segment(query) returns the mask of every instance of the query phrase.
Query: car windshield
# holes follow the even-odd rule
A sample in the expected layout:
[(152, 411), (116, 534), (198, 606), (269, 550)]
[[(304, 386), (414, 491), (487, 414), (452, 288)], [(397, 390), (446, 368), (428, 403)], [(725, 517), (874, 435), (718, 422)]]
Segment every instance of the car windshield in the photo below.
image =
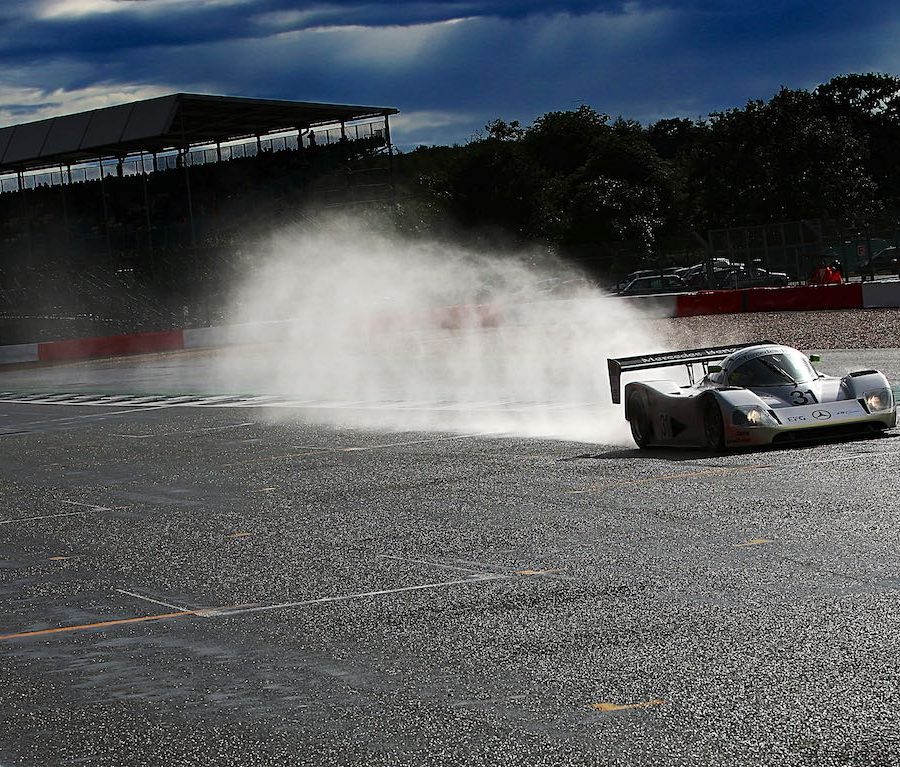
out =
[(803, 383), (811, 380), (815, 377), (815, 373), (807, 358), (798, 352), (788, 352), (768, 354), (749, 360), (736, 368), (728, 376), (728, 385), (746, 387), (761, 386), (761, 387)]

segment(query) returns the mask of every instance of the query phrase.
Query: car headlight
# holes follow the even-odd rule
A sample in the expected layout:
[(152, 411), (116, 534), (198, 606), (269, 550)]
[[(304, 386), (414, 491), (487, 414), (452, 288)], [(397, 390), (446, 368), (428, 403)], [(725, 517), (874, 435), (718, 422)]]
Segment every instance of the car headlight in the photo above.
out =
[(864, 393), (863, 398), (867, 409), (872, 413), (881, 412), (892, 409), (894, 405), (892, 394), (890, 389), (884, 388)]
[(744, 406), (735, 408), (732, 415), (732, 421), (735, 426), (746, 427), (759, 427), (766, 426), (771, 427), (779, 425), (766, 408), (759, 406)]

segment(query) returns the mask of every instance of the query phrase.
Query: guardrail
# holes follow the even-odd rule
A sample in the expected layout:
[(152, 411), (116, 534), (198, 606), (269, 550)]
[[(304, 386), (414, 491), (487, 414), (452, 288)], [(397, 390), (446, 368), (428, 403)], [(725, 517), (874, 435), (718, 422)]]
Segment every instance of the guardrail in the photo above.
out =
[[(677, 294), (675, 312), (672, 316), (689, 316), (749, 312), (782, 311), (800, 311), (842, 309), (874, 308), (880, 304), (874, 300), (868, 307), (865, 302), (866, 291), (873, 285), (887, 283), (847, 283), (838, 285), (820, 285), (793, 287), (752, 288), (722, 291), (705, 291), (687, 294)], [(895, 293), (900, 300), (900, 282), (896, 282), (888, 293)]]
[[(615, 298), (626, 302), (646, 316), (668, 318), (749, 312), (900, 308), (900, 281), (791, 287), (753, 288)], [(0, 365), (66, 361), (251, 343), (262, 343), (282, 337), (294, 323), (289, 320), (225, 327), (199, 328), (0, 346)], [(414, 318), (445, 330), (466, 327), (495, 327), (503, 322), (503, 307), (479, 306), (444, 307)], [(371, 330), (379, 330), (377, 319)]]

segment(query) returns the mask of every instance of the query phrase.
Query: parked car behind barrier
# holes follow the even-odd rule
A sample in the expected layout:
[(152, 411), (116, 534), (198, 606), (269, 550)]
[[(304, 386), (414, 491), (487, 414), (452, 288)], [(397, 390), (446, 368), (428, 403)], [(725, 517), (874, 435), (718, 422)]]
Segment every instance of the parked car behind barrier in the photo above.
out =
[(749, 267), (718, 258), (713, 260), (711, 273), (707, 271), (707, 265), (703, 263), (692, 266), (682, 275), (689, 287), (693, 289), (726, 289), (773, 286), (787, 286), (790, 280), (789, 275), (783, 272), (770, 271), (755, 264)]
[(661, 276), (651, 276), (635, 278), (623, 288), (617, 291), (618, 295), (628, 296), (667, 293), (686, 292), (690, 289), (683, 279), (675, 275), (665, 275)]
[[(707, 262), (702, 262), (693, 265), (685, 269), (681, 275), (690, 288), (705, 289), (710, 287), (710, 282), (708, 278), (708, 266)], [(730, 270), (739, 266), (726, 259), (722, 258), (713, 258), (711, 266), (711, 270), (714, 275), (721, 272)]]
[(688, 271), (688, 267), (666, 267), (662, 268), (637, 270), (628, 274), (617, 282), (612, 289), (616, 293), (620, 292), (633, 281), (640, 278), (649, 277), (655, 277), (676, 276), (684, 278), (684, 274)]
[(858, 269), (859, 273), (864, 274), (876, 272), (894, 272), (898, 270), (898, 264), (900, 264), (900, 249), (894, 246), (889, 246), (872, 255), (870, 259), (862, 260), (859, 262)]
[(718, 289), (781, 286), (786, 286), (789, 281), (788, 274), (781, 272), (772, 272), (760, 267), (751, 267), (750, 269), (740, 266), (714, 273), (714, 278), (710, 285), (711, 288)]

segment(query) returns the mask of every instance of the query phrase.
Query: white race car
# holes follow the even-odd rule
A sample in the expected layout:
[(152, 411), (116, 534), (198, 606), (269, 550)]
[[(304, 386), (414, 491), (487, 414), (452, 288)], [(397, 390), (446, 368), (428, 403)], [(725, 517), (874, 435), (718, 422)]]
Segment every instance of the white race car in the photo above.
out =
[[(625, 387), (625, 417), (629, 421), (633, 438), (639, 447), (660, 446), (700, 447), (720, 451), (724, 449), (878, 433), (896, 425), (896, 410), (892, 390), (884, 374), (874, 370), (855, 371), (839, 378), (818, 373), (811, 363), (820, 361), (814, 356), (809, 358), (795, 349), (765, 340), (749, 344), (689, 350), (607, 360), (613, 403), (621, 403), (621, 376), (632, 371), (686, 365), (690, 383), (687, 387), (668, 380), (629, 382)], [(701, 366), (703, 377), (696, 381), (696, 365)]]

